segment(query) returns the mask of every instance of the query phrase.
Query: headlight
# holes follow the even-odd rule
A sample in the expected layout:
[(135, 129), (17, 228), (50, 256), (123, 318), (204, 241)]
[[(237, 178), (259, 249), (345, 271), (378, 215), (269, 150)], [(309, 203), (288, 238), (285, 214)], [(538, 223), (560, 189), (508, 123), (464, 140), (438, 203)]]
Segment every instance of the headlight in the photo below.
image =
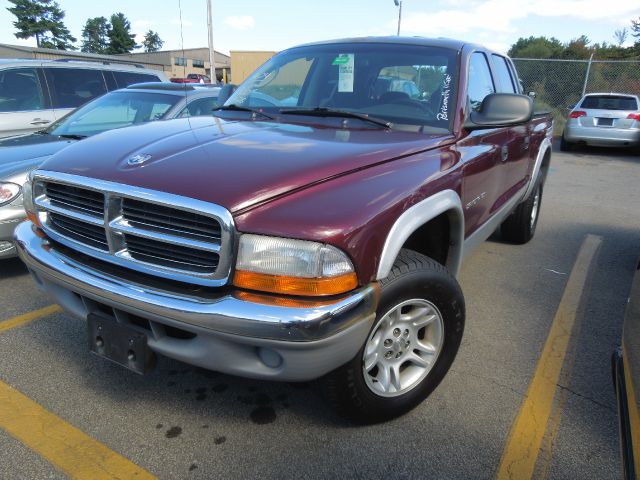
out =
[(21, 192), (21, 188), (19, 185), (12, 183), (0, 183), (0, 206), (7, 204), (13, 201), (19, 196)]
[(234, 283), (237, 287), (267, 292), (293, 295), (316, 296), (341, 294), (357, 287), (357, 279), (352, 263), (345, 253), (332, 246), (314, 242), (249, 234), (243, 234), (240, 238)]

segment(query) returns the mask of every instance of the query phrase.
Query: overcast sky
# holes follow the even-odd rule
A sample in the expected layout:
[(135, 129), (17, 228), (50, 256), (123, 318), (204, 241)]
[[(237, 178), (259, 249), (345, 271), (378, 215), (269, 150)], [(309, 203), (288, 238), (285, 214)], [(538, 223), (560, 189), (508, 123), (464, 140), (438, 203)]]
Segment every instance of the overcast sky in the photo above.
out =
[[(480, 43), (504, 52), (520, 37), (544, 35), (566, 41), (585, 34), (594, 42), (614, 42), (614, 30), (630, 26), (630, 20), (640, 18), (640, 0), (403, 0), (402, 35), (443, 36)], [(213, 0), (214, 45), (216, 50), (227, 53), (231, 50), (279, 50), (302, 43), (341, 37), (396, 34), (398, 9), (392, 0), (246, 0), (227, 1)], [(66, 14), (65, 23), (73, 35), (80, 39), (82, 28), (87, 18), (122, 12), (129, 18), (138, 43), (148, 29), (156, 30), (165, 42), (164, 50), (207, 46), (206, 0), (182, 0), (182, 15), (179, 0), (111, 0), (107, 1), (57, 0)], [(5, 9), (11, 5), (7, 0), (0, 0), (0, 43), (18, 44), (35, 46), (35, 40), (17, 40), (13, 34), (15, 17)], [(626, 44), (633, 43), (630, 36)]]

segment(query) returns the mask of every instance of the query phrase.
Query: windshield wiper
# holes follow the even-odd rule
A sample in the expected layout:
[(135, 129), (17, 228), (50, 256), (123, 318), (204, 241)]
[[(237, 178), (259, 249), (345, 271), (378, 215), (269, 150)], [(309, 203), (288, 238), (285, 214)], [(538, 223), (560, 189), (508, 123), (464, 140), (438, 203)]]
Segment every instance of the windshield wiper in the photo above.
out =
[(252, 113), (254, 117), (258, 115), (262, 116), (269, 119), (273, 119), (273, 117), (257, 109), (250, 108), (236, 105), (237, 104), (231, 104), (229, 105), (225, 105), (212, 109), (214, 112), (219, 110), (226, 111), (239, 111), (248, 112)]
[(86, 135), (68, 134), (61, 134), (63, 135), (58, 135), (59, 137), (64, 138), (78, 140), (80, 140), (88, 137)]
[(391, 122), (364, 114), (349, 111), (333, 109), (322, 107), (315, 107), (317, 108), (305, 109), (280, 109), (280, 113), (284, 114), (316, 116), (321, 117), (331, 117), (352, 118), (375, 124), (383, 127), (389, 129), (393, 126)]

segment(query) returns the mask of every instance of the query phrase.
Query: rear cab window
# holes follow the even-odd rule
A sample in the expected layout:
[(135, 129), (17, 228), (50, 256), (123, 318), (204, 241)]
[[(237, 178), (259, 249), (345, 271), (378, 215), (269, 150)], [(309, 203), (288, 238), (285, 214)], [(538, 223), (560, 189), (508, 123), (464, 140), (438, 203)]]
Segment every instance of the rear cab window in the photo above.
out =
[(585, 97), (579, 108), (588, 109), (615, 110), (638, 110), (638, 106), (637, 101), (634, 97), (617, 95), (590, 95)]
[(15, 68), (0, 71), (0, 112), (10, 112), (33, 111), (43, 110), (45, 106), (44, 94), (36, 68)]
[(506, 58), (496, 54), (492, 54), (493, 67), (499, 84), (499, 89), (500, 93), (517, 93), (516, 84), (512, 75)]

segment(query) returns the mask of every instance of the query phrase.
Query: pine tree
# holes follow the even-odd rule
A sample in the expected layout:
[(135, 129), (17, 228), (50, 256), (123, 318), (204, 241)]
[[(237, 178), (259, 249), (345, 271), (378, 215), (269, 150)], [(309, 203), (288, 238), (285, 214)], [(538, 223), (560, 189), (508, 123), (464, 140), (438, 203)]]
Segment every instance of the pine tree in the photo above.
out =
[(156, 52), (160, 50), (163, 46), (164, 42), (160, 37), (158, 33), (151, 30), (149, 30), (145, 35), (142, 45), (145, 52)]
[(85, 52), (102, 54), (106, 53), (109, 45), (109, 39), (108, 34), (111, 27), (106, 18), (101, 16), (102, 17), (88, 18), (82, 32), (82, 42), (81, 51)]
[(111, 16), (111, 27), (108, 33), (109, 43), (107, 53), (112, 54), (130, 53), (134, 49), (138, 47), (135, 42), (135, 35), (131, 34), (131, 26), (129, 21), (123, 13), (118, 13)]
[(16, 38), (27, 39), (35, 36), (38, 47), (52, 48), (63, 50), (76, 50), (73, 44), (76, 40), (65, 26), (63, 21), (65, 14), (56, 1), (50, 0), (9, 0), (14, 6), (6, 9), (18, 18), (13, 24), (17, 30), (15, 34)]

